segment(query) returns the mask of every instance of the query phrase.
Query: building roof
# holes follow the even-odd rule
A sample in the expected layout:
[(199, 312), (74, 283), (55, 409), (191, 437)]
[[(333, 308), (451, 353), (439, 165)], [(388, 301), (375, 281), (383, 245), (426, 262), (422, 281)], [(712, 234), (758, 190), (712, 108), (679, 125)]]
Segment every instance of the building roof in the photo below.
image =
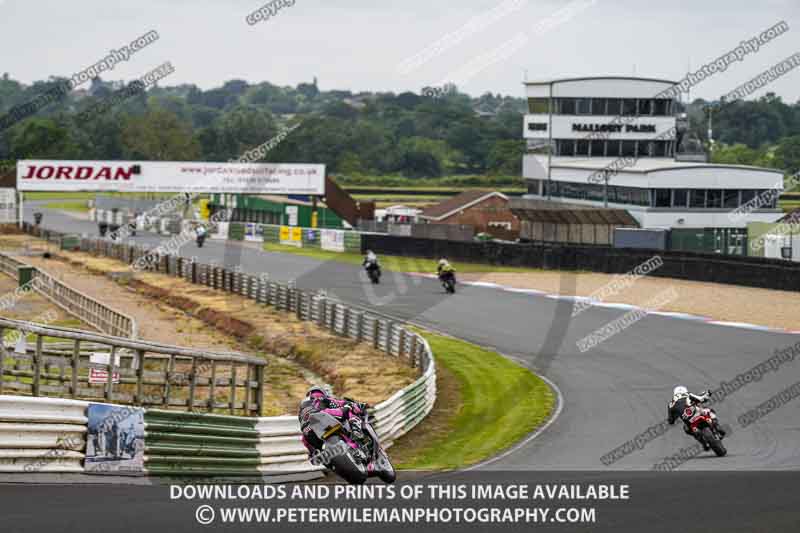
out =
[(482, 190), (467, 190), (438, 204), (425, 208), (420, 215), (422, 219), (441, 220), (447, 218), (453, 214), (479, 203), (491, 197), (496, 196), (506, 200), (509, 198), (498, 191)]
[(596, 224), (639, 227), (639, 225), (635, 218), (625, 209), (605, 208), (590, 208), (579, 206), (551, 207), (546, 205), (546, 203), (521, 199), (513, 199), (511, 205), (511, 212), (521, 220), (536, 222), (564, 224)]
[(599, 80), (623, 80), (636, 81), (655, 82), (666, 83), (675, 85), (679, 82), (671, 80), (652, 78), (635, 77), (625, 76), (587, 76), (585, 77), (571, 77), (546, 80), (525, 81), (524, 85), (547, 85), (564, 82), (586, 81)]
[(557, 168), (591, 170), (601, 170), (611, 166), (615, 161), (619, 169), (617, 172), (644, 173), (669, 170), (684, 170), (696, 168), (728, 168), (758, 171), (763, 172), (772, 172), (783, 175), (783, 171), (769, 168), (741, 165), (720, 164), (676, 161), (671, 158), (662, 158), (642, 157), (635, 160), (634, 164), (628, 165), (628, 158), (588, 157), (552, 157), (551, 168)]

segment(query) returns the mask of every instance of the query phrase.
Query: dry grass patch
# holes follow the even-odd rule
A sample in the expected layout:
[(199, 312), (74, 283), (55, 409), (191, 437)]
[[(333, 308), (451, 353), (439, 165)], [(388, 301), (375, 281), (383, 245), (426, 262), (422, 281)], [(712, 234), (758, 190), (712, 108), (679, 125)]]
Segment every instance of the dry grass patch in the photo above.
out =
[[(387, 355), (365, 343), (359, 343), (336, 335), (309, 322), (299, 320), (293, 314), (277, 310), (244, 297), (193, 284), (183, 279), (152, 272), (138, 272), (128, 284), (131, 289), (197, 318), (223, 332), (246, 342), (250, 348), (275, 354), (306, 367), (332, 385), (337, 393), (375, 404), (387, 398), (397, 390), (413, 382), (419, 375), (418, 371), (410, 367), (406, 361)], [(128, 267), (120, 261), (79, 252), (62, 252), (58, 257), (98, 274), (117, 272)]]

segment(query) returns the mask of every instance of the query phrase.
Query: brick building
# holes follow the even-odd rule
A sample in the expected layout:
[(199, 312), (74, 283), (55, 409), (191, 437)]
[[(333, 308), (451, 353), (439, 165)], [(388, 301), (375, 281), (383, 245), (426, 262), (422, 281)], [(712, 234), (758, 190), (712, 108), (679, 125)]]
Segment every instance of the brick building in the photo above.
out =
[(427, 223), (434, 224), (468, 225), (473, 227), (477, 233), (487, 233), (502, 238), (515, 238), (519, 233), (520, 223), (510, 210), (509, 199), (506, 195), (496, 191), (480, 190), (469, 190), (435, 205), (425, 208), (419, 218)]

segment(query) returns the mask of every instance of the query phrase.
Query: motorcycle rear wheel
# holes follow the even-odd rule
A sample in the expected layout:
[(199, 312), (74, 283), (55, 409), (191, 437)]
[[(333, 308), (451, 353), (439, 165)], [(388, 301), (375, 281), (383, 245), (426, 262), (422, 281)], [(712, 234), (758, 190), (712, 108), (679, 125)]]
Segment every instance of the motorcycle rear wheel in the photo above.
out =
[(727, 451), (725, 447), (719, 439), (714, 435), (713, 431), (709, 428), (704, 428), (702, 433), (705, 440), (714, 452), (718, 457), (722, 457), (726, 455)]

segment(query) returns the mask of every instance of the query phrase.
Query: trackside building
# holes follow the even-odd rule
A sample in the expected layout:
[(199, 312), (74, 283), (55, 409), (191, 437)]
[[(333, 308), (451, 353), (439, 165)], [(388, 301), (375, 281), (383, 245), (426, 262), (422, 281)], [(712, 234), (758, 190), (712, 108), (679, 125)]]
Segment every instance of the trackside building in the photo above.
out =
[[(745, 254), (747, 226), (749, 222), (774, 222), (783, 215), (777, 207), (777, 193), (754, 209), (742, 207), (769, 190), (783, 190), (783, 173), (773, 169), (708, 163), (702, 150), (692, 149), (685, 136), (688, 125), (679, 115), (679, 103), (673, 96), (674, 81), (643, 78), (615, 77), (587, 77), (525, 82), (529, 110), (524, 119), (524, 137), (528, 144), (523, 163), (523, 175), (527, 184), (527, 198), (574, 205), (626, 209), (642, 228), (672, 229), (673, 248)], [(741, 207), (737, 216), (731, 212)]]

